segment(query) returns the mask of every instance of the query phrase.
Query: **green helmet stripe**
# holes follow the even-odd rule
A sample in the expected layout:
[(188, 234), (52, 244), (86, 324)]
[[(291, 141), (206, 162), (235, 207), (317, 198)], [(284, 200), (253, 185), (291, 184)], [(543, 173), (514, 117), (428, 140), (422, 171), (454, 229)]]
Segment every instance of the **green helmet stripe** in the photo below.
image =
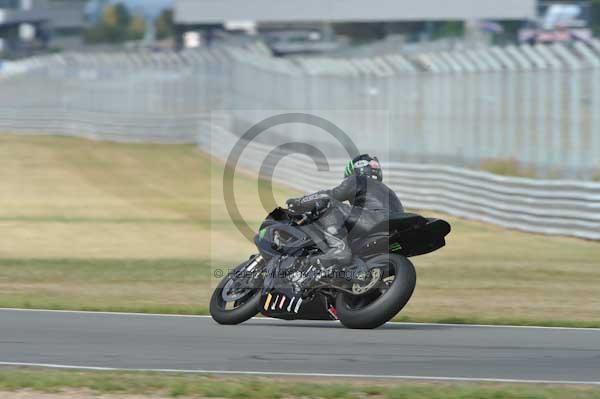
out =
[(352, 161), (349, 161), (346, 166), (345, 172), (346, 176), (350, 176), (352, 174), (353, 170), (353, 165)]

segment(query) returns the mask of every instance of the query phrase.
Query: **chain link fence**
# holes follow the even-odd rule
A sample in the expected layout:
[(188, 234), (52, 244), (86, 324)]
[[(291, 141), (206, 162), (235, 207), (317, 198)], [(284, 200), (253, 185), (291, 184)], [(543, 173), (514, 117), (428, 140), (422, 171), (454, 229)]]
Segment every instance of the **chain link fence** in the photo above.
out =
[[(490, 173), (443, 165), (390, 162), (385, 164), (384, 180), (398, 195), (405, 207), (415, 209), (440, 211), (457, 216), (481, 221), (513, 229), (552, 235), (564, 235), (600, 241), (600, 183), (562, 180), (546, 180), (500, 176)], [(314, 166), (307, 167), (307, 155), (291, 154), (275, 164), (269, 162), (269, 157), (273, 152), (274, 143), (261, 143), (253, 141), (247, 143), (239, 162), (242, 169), (258, 173), (264, 180), (271, 176), (274, 181), (308, 193), (338, 185), (347, 159), (330, 159), (328, 168), (316, 172)], [(239, 141), (238, 134), (213, 126), (209, 133), (200, 137), (199, 147), (219, 159), (227, 159)]]
[[(223, 47), (176, 53), (69, 54), (40, 57), (3, 65), (0, 71), (0, 132), (68, 135), (108, 140), (171, 143), (195, 143), (205, 149), (215, 151), (207, 142), (231, 141), (253, 123), (242, 115), (279, 110), (299, 111), (332, 117), (363, 152), (384, 154), (391, 184), (410, 206), (432, 209), (529, 231), (600, 239), (600, 184), (561, 180), (536, 180), (502, 177), (467, 171), (489, 161), (505, 161), (530, 170), (539, 178), (589, 179), (600, 172), (600, 41), (584, 44), (473, 49), (461, 51), (387, 55), (367, 58), (305, 57), (283, 59), (270, 57), (258, 48)], [(295, 187), (308, 190), (331, 184), (337, 177), (301, 176), (295, 180)], [(293, 141), (308, 137), (300, 124), (275, 132)], [(319, 148), (331, 147), (331, 143), (318, 137), (310, 143)], [(260, 163), (261, 152), (244, 162)], [(226, 153), (212, 154), (224, 158)]]
[(0, 128), (5, 131), (40, 132), (126, 140), (190, 141), (201, 132), (201, 125), (210, 111), (233, 109), (297, 109), (321, 112), (328, 110), (382, 110), (388, 115), (385, 121), (360, 117), (345, 122), (351, 136), (365, 152), (384, 152), (375, 137), (384, 130), (392, 132), (385, 149), (394, 161), (435, 163), (477, 168), (487, 161), (500, 160), (515, 164), (539, 177), (592, 178), (600, 169), (600, 41), (587, 44), (511, 47), (404, 55), (396, 54), (368, 58), (308, 57), (289, 59), (272, 58), (259, 49), (245, 49), (225, 46), (209, 50), (177, 53), (71, 54), (35, 58), (6, 66), (0, 72)]
[(227, 78), (216, 52), (201, 52), (182, 54), (173, 53), (95, 54), (75, 54), (33, 58), (24, 62), (10, 65), (4, 75), (0, 72), (0, 129), (5, 132), (60, 134), (123, 141), (150, 141), (170, 143), (195, 143), (202, 121), (208, 120), (209, 109), (223, 103)]

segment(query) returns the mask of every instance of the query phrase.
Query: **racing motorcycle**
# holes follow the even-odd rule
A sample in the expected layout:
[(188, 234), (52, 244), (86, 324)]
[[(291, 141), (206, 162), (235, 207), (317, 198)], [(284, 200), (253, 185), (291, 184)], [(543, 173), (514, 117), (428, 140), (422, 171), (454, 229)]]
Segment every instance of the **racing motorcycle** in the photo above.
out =
[(392, 214), (389, 219), (367, 231), (352, 236), (353, 226), (347, 224), (353, 259), (350, 265), (334, 271), (302, 262), (306, 257), (324, 252), (328, 249), (324, 240), (324, 235), (312, 222), (318, 218), (318, 210), (314, 209), (301, 215), (282, 208), (277, 208), (266, 217), (253, 241), (259, 252), (229, 272), (216, 287), (210, 300), (210, 314), (217, 323), (228, 325), (239, 324), (261, 313), (265, 316), (285, 320), (339, 320), (345, 327), (359, 329), (371, 329), (379, 327), (394, 317), (410, 300), (416, 284), (416, 274), (414, 266), (408, 258), (436, 251), (445, 245), (445, 237), (451, 232), (451, 226), (445, 220), (428, 218), (412, 213)]

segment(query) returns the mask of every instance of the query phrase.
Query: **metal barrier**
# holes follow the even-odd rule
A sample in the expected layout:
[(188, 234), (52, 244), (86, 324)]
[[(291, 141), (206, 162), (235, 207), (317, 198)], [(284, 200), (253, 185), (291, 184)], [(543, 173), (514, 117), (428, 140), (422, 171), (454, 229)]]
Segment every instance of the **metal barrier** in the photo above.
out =
[[(541, 180), (500, 176), (489, 173), (433, 164), (390, 163), (385, 165), (385, 181), (399, 196), (405, 206), (409, 208), (432, 210), (524, 231), (555, 235), (563, 235), (596, 240), (600, 240), (600, 183), (563, 180)], [(274, 147), (269, 145), (253, 142), (247, 144), (239, 165), (250, 171), (272, 173), (274, 181), (305, 192), (313, 192), (339, 184), (346, 160), (329, 161), (330, 170), (326, 172), (317, 172), (308, 168), (305, 156), (290, 154), (278, 164), (265, 167), (263, 163)], [(212, 126), (211, 133), (201, 137), (198, 147), (219, 158), (226, 159), (239, 138), (236, 134)]]
[[(386, 176), (408, 206), (431, 209), (529, 231), (600, 239), (599, 184), (560, 180), (532, 180), (494, 176), (486, 173), (467, 171), (464, 167), (478, 168), (487, 160), (507, 160), (537, 171), (539, 177), (589, 178), (600, 170), (600, 46), (599, 40), (588, 44), (512, 47), (405, 55), (393, 54), (371, 58), (272, 58), (259, 51), (230, 47), (178, 53), (71, 54), (37, 57), (10, 65), (9, 72), (0, 74), (0, 130), (7, 132), (60, 134), (121, 141), (149, 141), (165, 143), (197, 143), (206, 150), (206, 140), (219, 141), (212, 132), (220, 129), (225, 140), (232, 124), (249, 122), (236, 119), (236, 110), (298, 110), (318, 114), (327, 111), (345, 111), (341, 125), (363, 152), (385, 153), (391, 166)], [(292, 185), (309, 191), (337, 182), (337, 176), (297, 176)], [(262, 162), (264, 151), (257, 149), (242, 160), (256, 170), (255, 162)], [(302, 126), (291, 127), (294, 138), (305, 138)], [(225, 146), (211, 148), (215, 156), (226, 157)], [(225, 120), (218, 121), (215, 111), (225, 115)], [(314, 145), (329, 145), (317, 140)]]
[(223, 100), (225, 91), (223, 85), (226, 80), (216, 51), (208, 53), (171, 53), (159, 54), (145, 53), (123, 54), (72, 54), (33, 58), (11, 65), (11, 73), (0, 77), (0, 130), (7, 132), (59, 134), (120, 141), (150, 141), (168, 143), (194, 143), (199, 130), (198, 125), (202, 120), (208, 120), (211, 107), (219, 107)]
[(393, 54), (370, 58), (310, 58), (276, 59), (258, 51), (232, 47), (179, 53), (69, 54), (35, 58), (11, 65), (9, 76), (0, 79), (1, 127), (20, 131), (39, 130), (39, 115), (57, 116), (49, 131), (77, 134), (80, 129), (97, 136), (117, 130), (118, 137), (137, 139), (146, 133), (151, 137), (177, 141), (196, 135), (194, 119), (201, 120), (212, 110), (264, 109), (269, 110), (378, 110), (387, 113), (386, 122), (372, 118), (346, 120), (350, 136), (368, 146), (364, 151), (381, 152), (377, 141), (369, 139), (385, 129), (391, 138), (388, 143), (393, 159), (409, 162), (425, 162), (477, 168), (489, 160), (509, 161), (542, 177), (590, 178), (600, 171), (600, 41), (586, 44), (492, 48), (447, 52), (418, 53), (409, 55)]

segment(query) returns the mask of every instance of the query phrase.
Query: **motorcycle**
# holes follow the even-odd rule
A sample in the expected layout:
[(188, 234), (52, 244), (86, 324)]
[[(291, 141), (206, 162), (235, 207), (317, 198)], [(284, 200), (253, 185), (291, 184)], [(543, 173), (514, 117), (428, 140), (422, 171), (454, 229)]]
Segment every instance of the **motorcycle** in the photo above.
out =
[(210, 303), (210, 314), (218, 324), (230, 325), (239, 324), (250, 319), (260, 313), (268, 317), (287, 320), (339, 320), (346, 328), (361, 329), (371, 329), (379, 327), (390, 320), (403, 309), (412, 296), (416, 283), (416, 271), (409, 258), (433, 252), (445, 246), (445, 238), (451, 231), (451, 225), (442, 219), (433, 219), (410, 213), (392, 214), (389, 219), (360, 234), (356, 237), (348, 236), (354, 258), (351, 265), (335, 271), (305, 264), (302, 260), (311, 255), (327, 251), (323, 233), (311, 223), (318, 218), (317, 209), (298, 215), (286, 209), (277, 208), (268, 215), (254, 239), (258, 252), (226, 275), (213, 292)]

